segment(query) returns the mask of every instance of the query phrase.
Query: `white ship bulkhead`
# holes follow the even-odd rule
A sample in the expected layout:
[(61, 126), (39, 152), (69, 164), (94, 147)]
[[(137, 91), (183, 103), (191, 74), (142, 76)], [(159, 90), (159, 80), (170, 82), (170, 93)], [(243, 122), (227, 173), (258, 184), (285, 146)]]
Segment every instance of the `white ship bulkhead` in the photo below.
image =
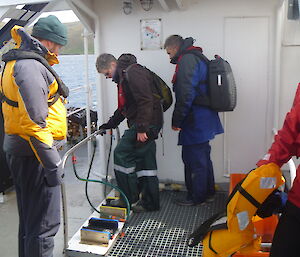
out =
[[(223, 174), (246, 172), (254, 168), (256, 163), (265, 153), (272, 141), (273, 134), (272, 129), (281, 127), (284, 118), (292, 103), (294, 93), (300, 80), (297, 70), (300, 50), (299, 45), (299, 21), (287, 21), (287, 1), (262, 0), (232, 0), (228, 1), (218, 0), (192, 0), (180, 1), (183, 5), (181, 9), (175, 1), (154, 1), (154, 7), (149, 11), (144, 11), (134, 0), (132, 13), (126, 16), (122, 11), (122, 4), (117, 0), (111, 1), (83, 1), (86, 7), (94, 11), (87, 23), (94, 15), (98, 17), (95, 23), (90, 22), (91, 27), (95, 26), (95, 47), (97, 55), (104, 52), (112, 53), (117, 56), (125, 52), (135, 53), (139, 62), (156, 72), (170, 85), (175, 66), (170, 64), (165, 50), (140, 50), (141, 37), (140, 28), (140, 20), (158, 18), (162, 19), (162, 32), (163, 42), (170, 34), (179, 34), (184, 37), (193, 36), (196, 40), (195, 45), (203, 47), (204, 52), (210, 59), (216, 54), (221, 55), (230, 62), (235, 76), (238, 92), (238, 100), (236, 109), (232, 113), (220, 114), (225, 130), (225, 134), (217, 137), (212, 142), (212, 158), (217, 182), (227, 181)], [(164, 157), (162, 153), (161, 139), (157, 141), (159, 176), (160, 180), (184, 181), (183, 168), (180, 153), (181, 149), (177, 146), (177, 134), (170, 129), (172, 110), (165, 112), (164, 139)], [(103, 111), (103, 119), (107, 120), (116, 108), (116, 88), (112, 82), (99, 76), (100, 111)], [(167, 4), (168, 9), (163, 9), (159, 2)]]
[[(279, 129), (285, 116), (291, 105), (297, 85), (300, 80), (298, 70), (300, 59), (300, 26), (299, 21), (292, 21), (287, 19), (288, 1), (278, 0), (183, 0), (179, 1), (171, 0), (157, 0), (150, 11), (143, 10), (138, 0), (132, 0), (132, 11), (128, 16), (122, 11), (123, 1), (117, 0), (104, 1), (88, 0), (70, 0), (64, 1), (54, 0), (46, 7), (46, 11), (67, 9), (71, 8), (90, 32), (94, 34), (95, 46), (95, 55), (106, 52), (111, 53), (116, 56), (128, 52), (135, 54), (139, 62), (156, 72), (170, 85), (175, 66), (170, 64), (168, 57), (164, 49), (156, 50), (141, 50), (141, 34), (140, 19), (161, 19), (162, 29), (162, 44), (167, 37), (172, 34), (178, 34), (184, 37), (193, 36), (196, 40), (195, 45), (202, 47), (206, 56), (212, 58), (216, 53), (230, 61), (235, 77), (238, 91), (237, 108), (232, 112), (220, 113), (220, 117), (224, 126), (225, 134), (217, 136), (212, 142), (212, 158), (217, 182), (223, 182), (227, 181), (225, 176), (230, 173), (246, 172), (255, 167), (255, 163), (263, 156), (272, 142), (273, 128)], [(164, 156), (161, 139), (157, 140), (157, 155), (159, 171), (159, 178), (164, 181), (184, 181), (183, 165), (181, 159), (181, 149), (177, 145), (177, 133), (170, 129), (172, 107), (165, 113), (164, 138)], [(98, 109), (100, 121), (106, 121), (115, 109), (117, 104), (116, 87), (112, 82), (99, 76), (97, 83)], [(11, 0), (1, 4), (0, 14), (5, 13), (10, 6), (20, 4), (42, 2), (38, 1)], [(99, 157), (103, 166), (101, 170), (105, 169), (105, 156), (102, 150)], [(101, 139), (102, 149), (108, 150), (108, 144)], [(122, 124), (121, 129), (125, 129), (126, 125)]]

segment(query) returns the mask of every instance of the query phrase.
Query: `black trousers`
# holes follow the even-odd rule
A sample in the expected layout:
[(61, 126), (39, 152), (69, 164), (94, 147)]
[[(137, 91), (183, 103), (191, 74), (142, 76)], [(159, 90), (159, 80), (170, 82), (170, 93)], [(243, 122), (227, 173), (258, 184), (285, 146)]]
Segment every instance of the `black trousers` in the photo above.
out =
[(5, 153), (4, 154), (2, 147), (3, 149), (4, 131), (4, 122), (2, 114), (2, 108), (0, 103), (0, 193), (3, 192), (11, 186), (12, 186), (11, 173), (8, 167), (6, 162), (6, 158)]
[(43, 168), (38, 161), (35, 156), (23, 156), (25, 157), (14, 156), (7, 154), (7, 161), (13, 176), (17, 198), (18, 209), (19, 213), (19, 257), (53, 257), (54, 237), (59, 228), (60, 222), (60, 186), (50, 187), (46, 184), (46, 182)]
[(300, 209), (291, 203), (287, 202), (286, 208), (279, 220), (279, 222), (275, 232), (272, 244), (271, 250), (270, 257), (296, 257), (300, 256), (300, 239), (299, 241), (300, 235)]

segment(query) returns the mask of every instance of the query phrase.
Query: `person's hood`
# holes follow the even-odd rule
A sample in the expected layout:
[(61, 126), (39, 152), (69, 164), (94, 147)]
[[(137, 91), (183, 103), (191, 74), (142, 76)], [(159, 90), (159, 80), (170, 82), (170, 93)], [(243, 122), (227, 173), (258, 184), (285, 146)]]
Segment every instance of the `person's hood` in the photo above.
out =
[(113, 81), (117, 83), (119, 83), (121, 77), (123, 72), (131, 65), (137, 63), (137, 60), (135, 56), (131, 54), (127, 53), (125, 54), (123, 54), (118, 58), (117, 63), (116, 71), (113, 77)]
[(184, 39), (183, 43), (176, 54), (171, 60), (170, 62), (173, 64), (177, 64), (178, 59), (180, 55), (182, 55), (183, 52), (190, 47), (193, 46), (194, 41), (196, 41), (191, 37), (189, 37)]
[(16, 42), (16, 47), (14, 48), (18, 48), (25, 51), (33, 51), (41, 55), (42, 56), (47, 60), (50, 65), (56, 64), (60, 63), (57, 57), (54, 53), (52, 53), (42, 44), (36, 39), (27, 33), (23, 27), (15, 25), (11, 30), (11, 35), (15, 42)]

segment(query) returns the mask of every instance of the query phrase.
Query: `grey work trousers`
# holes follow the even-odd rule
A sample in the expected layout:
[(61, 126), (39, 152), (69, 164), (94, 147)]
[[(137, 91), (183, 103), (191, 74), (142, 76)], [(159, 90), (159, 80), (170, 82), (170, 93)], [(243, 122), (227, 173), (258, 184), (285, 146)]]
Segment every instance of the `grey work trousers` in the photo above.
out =
[(19, 257), (53, 257), (54, 241), (54, 237), (59, 229), (60, 221), (60, 186), (50, 187), (47, 184), (45, 178), (44, 169), (35, 156), (14, 156), (6, 153), (8, 164), (11, 170), (14, 181), (17, 198), (18, 209), (19, 213)]

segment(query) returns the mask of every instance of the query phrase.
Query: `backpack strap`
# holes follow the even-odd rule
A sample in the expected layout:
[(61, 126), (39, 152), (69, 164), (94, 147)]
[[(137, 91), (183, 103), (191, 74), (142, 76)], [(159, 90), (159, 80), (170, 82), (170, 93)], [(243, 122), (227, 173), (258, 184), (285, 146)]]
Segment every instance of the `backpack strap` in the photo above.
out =
[(55, 78), (58, 84), (58, 90), (54, 95), (49, 98), (49, 100), (54, 99), (50, 102), (47, 103), (49, 107), (52, 105), (58, 100), (60, 96), (62, 96), (66, 99), (69, 95), (69, 90), (67, 86), (65, 85), (56, 72), (49, 64), (45, 58), (39, 54), (33, 51), (27, 51), (19, 49), (12, 49), (2, 56), (2, 60), (6, 63), (9, 61), (14, 60), (33, 59), (40, 62), (41, 64), (45, 66), (48, 70)]
[(226, 209), (227, 207), (227, 206), (233, 197), (239, 190), (239, 189), (241, 186), (241, 185), (245, 180), (251, 171), (244, 177), (244, 178), (235, 185), (232, 191), (228, 197), (226, 203)]
[(2, 82), (3, 84), (4, 71), (6, 66), (6, 62), (5, 64), (1, 74), (1, 81), (0, 85), (1, 83), (0, 99), (0, 103), (1, 103), (5, 102), (11, 106), (16, 107), (18, 107), (18, 102), (14, 101), (11, 100), (4, 95), (3, 89), (3, 85)]
[(238, 190), (248, 201), (258, 209), (261, 205), (261, 203), (260, 203), (250, 194), (241, 186), (240, 186)]
[(18, 107), (18, 102), (13, 101), (9, 99), (2, 93), (0, 93), (0, 97), (1, 103), (5, 102), (9, 105), (13, 107), (17, 107), (16, 108)]
[(195, 246), (201, 242), (205, 237), (207, 234), (214, 230), (225, 229), (227, 228), (227, 224), (226, 223), (216, 224), (218, 225), (213, 225), (216, 221), (226, 216), (226, 212), (224, 209), (224, 211), (217, 213), (212, 216), (200, 225), (188, 238), (188, 245), (191, 246)]
[(181, 55), (179, 56), (178, 61), (179, 63), (179, 59), (181, 59), (184, 54), (193, 54), (199, 57), (200, 58), (207, 64), (209, 63), (209, 59), (202, 53), (202, 49), (199, 47), (192, 46), (183, 51)]
[(123, 69), (123, 73), (125, 77), (125, 78), (127, 81), (128, 83), (129, 79), (128, 72), (133, 66), (138, 65), (137, 63), (134, 63), (130, 65), (124, 70)]
[(193, 102), (194, 105), (196, 105), (208, 107), (210, 106), (210, 100), (209, 96), (205, 94), (198, 88), (196, 89), (199, 94), (200, 95), (196, 96)]
[(53, 100), (50, 102), (48, 101), (48, 107), (52, 106), (60, 97), (60, 94), (57, 92), (47, 100)]
[[(13, 107), (17, 108), (19, 107), (18, 102), (11, 100), (5, 96), (1, 91), (0, 93), (0, 101), (1, 103), (5, 102), (9, 105)], [(53, 99), (51, 102), (48, 102), (48, 107), (52, 106), (60, 97), (60, 95), (58, 94), (56, 94), (51, 98), (48, 100)]]
[[(201, 106), (209, 107), (210, 105), (210, 100), (209, 96), (200, 90), (200, 85), (204, 84), (208, 84), (208, 80), (207, 79), (199, 82), (196, 88), (197, 93), (198, 91), (198, 96), (196, 96), (193, 102), (193, 104)], [(190, 53), (195, 55), (196, 56), (201, 60), (208, 66), (209, 62), (209, 59), (196, 47), (192, 49), (186, 51), (186, 53)]]
[(215, 253), (217, 256), (218, 254), (218, 252), (213, 248), (211, 243), (212, 235), (213, 231), (210, 231), (209, 238), (209, 249)]
[[(209, 59), (202, 53), (202, 49), (199, 47), (191, 46), (182, 52), (182, 53), (178, 58), (177, 63), (173, 77), (172, 82), (174, 84), (176, 80), (176, 76), (178, 71), (178, 64), (182, 58), (184, 54), (192, 54), (198, 57), (207, 65), (209, 64)], [(210, 106), (210, 100), (209, 96), (204, 93), (200, 90), (199, 86), (203, 84), (207, 84), (208, 82), (208, 80), (203, 80), (199, 82), (196, 88), (197, 93), (198, 91), (198, 96), (196, 96), (193, 102), (194, 105), (196, 105), (208, 107)]]
[[(6, 102), (9, 105), (13, 107), (17, 108), (19, 107), (18, 102), (11, 100), (5, 96), (3, 89), (3, 81), (4, 71), (6, 66), (6, 62), (5, 64), (1, 74), (1, 80), (0, 87), (1, 85), (0, 98), (0, 103)], [(58, 92), (56, 93), (47, 100), (53, 100), (50, 102), (48, 102), (48, 107), (52, 106), (60, 97), (60, 95)]]
[(261, 203), (259, 202), (250, 194), (242, 187), (242, 184), (250, 173), (251, 173), (252, 169), (240, 182), (238, 182), (232, 191), (227, 200), (226, 206), (227, 206), (235, 194), (238, 192), (244, 197), (254, 206), (258, 209), (261, 205)]
[[(154, 72), (149, 69), (145, 66), (140, 65), (137, 63), (136, 63), (129, 65), (123, 72), (124, 76), (128, 83), (128, 80), (129, 82), (128, 72), (132, 67), (138, 65), (142, 67), (149, 72), (153, 80), (155, 78), (153, 78), (154, 76)], [(160, 90), (157, 88), (155, 83), (153, 82), (154, 87), (151, 88), (156, 90), (155, 91), (154, 93), (153, 91), (153, 94), (155, 97), (162, 98), (162, 96)]]

